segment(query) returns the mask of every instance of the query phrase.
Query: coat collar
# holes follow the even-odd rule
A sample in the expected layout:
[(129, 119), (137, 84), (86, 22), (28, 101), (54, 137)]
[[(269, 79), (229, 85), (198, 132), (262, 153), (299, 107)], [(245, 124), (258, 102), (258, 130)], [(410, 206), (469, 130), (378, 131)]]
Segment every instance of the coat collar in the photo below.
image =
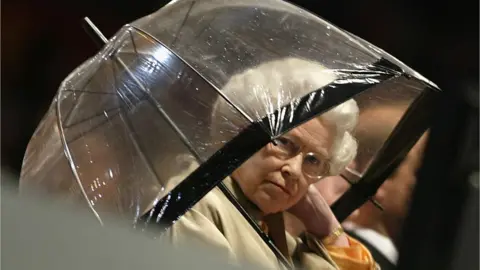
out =
[(236, 181), (232, 178), (231, 177), (227, 177), (223, 182), (225, 186), (229, 189), (232, 194), (239, 203), (252, 218), (258, 223), (262, 221), (263, 219), (263, 214), (259, 208), (247, 198)]
[(224, 180), (224, 185), (229, 189), (232, 194), (237, 200), (238, 202), (244, 209), (254, 220), (265, 233), (269, 235), (279, 250), (290, 260), (292, 254), (290, 254), (289, 249), (287, 244), (285, 226), (283, 217), (283, 213), (278, 213), (266, 216), (262, 213), (258, 207), (247, 198), (236, 181), (233, 178), (229, 177)]

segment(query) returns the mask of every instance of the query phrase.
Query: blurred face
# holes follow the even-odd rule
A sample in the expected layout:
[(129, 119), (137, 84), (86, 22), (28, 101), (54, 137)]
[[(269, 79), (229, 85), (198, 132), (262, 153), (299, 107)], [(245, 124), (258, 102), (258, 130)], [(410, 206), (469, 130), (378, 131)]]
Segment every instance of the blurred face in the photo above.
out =
[[(377, 152), (383, 143), (402, 117), (407, 107), (404, 105), (400, 105), (396, 106), (381, 106), (364, 110), (359, 117), (359, 123), (357, 127), (357, 133), (361, 134), (359, 143), (362, 144), (363, 139), (369, 146), (368, 151)], [(382, 223), (382, 217), (383, 213), (370, 202), (367, 202), (363, 205), (348, 218), (348, 221), (351, 221), (361, 226), (381, 230), (382, 233), (385, 233)], [(363, 173), (369, 166), (372, 157), (368, 157), (364, 156), (356, 161), (358, 166), (357, 170)], [(382, 229), (378, 227), (382, 225)]]
[(329, 155), (334, 139), (335, 133), (331, 132), (327, 125), (318, 119), (314, 119), (291, 131), (277, 140), (267, 145), (254, 155), (235, 171), (232, 175), (248, 199), (257, 205), (264, 214), (270, 214), (286, 210), (298, 202), (305, 194), (309, 185), (317, 181), (322, 176), (328, 174)]
[[(425, 134), (410, 151), (405, 159), (390, 178), (385, 181), (376, 194), (375, 198), (384, 208), (383, 212), (376, 208), (372, 203), (368, 202), (363, 205), (352, 214), (347, 220), (364, 227), (375, 228), (380, 224), (384, 224), (385, 232), (392, 236), (397, 235), (400, 226), (407, 213), (412, 191), (415, 185), (416, 179), (415, 174), (420, 165), (426, 138)], [(404, 110), (398, 107), (384, 108), (381, 107), (362, 112), (359, 119), (358, 129), (363, 129), (374, 138), (383, 141), (397, 123), (403, 114)], [(331, 176), (323, 179), (316, 183), (315, 186), (326, 200), (330, 206), (348, 190), (350, 185), (340, 176)], [(362, 162), (363, 166), (358, 168), (355, 164), (350, 164), (350, 168), (357, 169), (363, 172), (368, 166), (369, 162)]]
[(422, 158), (427, 136), (425, 134), (417, 143), (408, 154), (405, 159), (391, 177), (385, 181), (378, 191), (375, 198), (384, 208), (384, 220), (389, 235), (394, 236), (398, 235), (401, 224), (408, 213), (412, 192), (416, 183), (416, 174), (421, 164)]

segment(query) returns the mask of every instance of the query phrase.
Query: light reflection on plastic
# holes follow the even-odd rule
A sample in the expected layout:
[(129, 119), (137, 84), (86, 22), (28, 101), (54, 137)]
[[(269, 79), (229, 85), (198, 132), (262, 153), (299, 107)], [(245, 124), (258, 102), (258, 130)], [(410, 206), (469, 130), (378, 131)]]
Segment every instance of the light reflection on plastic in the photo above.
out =
[(169, 62), (171, 57), (171, 52), (167, 49), (163, 47), (158, 47), (153, 54), (153, 57), (161, 63), (166, 65), (169, 66)]

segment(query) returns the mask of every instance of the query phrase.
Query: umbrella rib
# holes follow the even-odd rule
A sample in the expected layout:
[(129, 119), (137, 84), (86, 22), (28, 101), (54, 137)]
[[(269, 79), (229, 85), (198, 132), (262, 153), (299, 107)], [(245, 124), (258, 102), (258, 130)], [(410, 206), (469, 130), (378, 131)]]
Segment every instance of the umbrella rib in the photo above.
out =
[[(112, 71), (114, 78), (114, 86), (116, 90), (116, 92), (119, 96), (121, 100), (125, 103), (126, 106), (131, 108), (134, 107), (134, 102), (127, 97), (122, 91), (119, 91), (119, 85), (117, 81), (117, 76), (116, 65), (117, 61), (120, 61), (118, 57), (112, 56), (116, 61), (112, 64)], [(138, 99), (141, 100), (141, 99), (137, 97), (135, 93), (128, 87), (125, 88), (131, 93), (129, 94), (131, 94)], [(124, 69), (128, 71), (126, 72), (130, 75), (131, 72), (129, 71), (127, 66), (122, 62), (120, 63), (122, 64)], [(141, 83), (132, 75), (130, 76), (134, 79), (135, 83), (141, 86)]]
[(177, 54), (170, 48), (156, 38), (152, 36), (148, 33), (139, 28), (132, 26), (135, 30), (149, 37), (154, 40), (162, 46), (166, 48), (168, 50), (182, 62), (186, 65), (213, 88), (217, 93), (218, 94), (227, 101), (227, 103), (240, 112), (241, 115), (251, 123), (253, 123), (254, 122), (252, 118), (245, 113), (242, 109), (237, 106), (221, 91), (212, 83), (201, 74), (186, 61)]
[[(137, 152), (145, 163), (147, 168), (151, 174), (155, 177), (158, 183), (160, 178), (154, 168), (153, 165), (147, 157), (146, 158), (145, 152), (140, 144), (138, 143), (139, 141), (137, 134), (134, 130), (133, 126), (123, 106), (121, 105), (119, 115), (120, 117), (126, 125), (128, 132), (129, 130), (129, 135), (134, 146)], [(133, 74), (129, 71), (125, 64), (117, 57), (114, 58), (123, 65), (127, 72), (135, 81), (141, 88), (143, 88), (139, 81), (135, 79)], [(129, 35), (136, 55), (139, 56), (137, 51), (135, 42), (132, 34), (129, 30)], [(126, 98), (121, 96), (120, 100), (121, 99), (125, 106), (129, 106), (130, 105), (126, 102)], [(140, 102), (145, 101), (144, 97), (147, 97), (144, 90), (144, 94), (140, 99), (139, 97)], [(112, 65), (112, 71), (114, 75), (114, 78), (116, 78), (116, 70)], [(118, 85), (115, 79), (115, 85), (117, 89)], [(120, 94), (121, 95), (120, 91), (116, 91)]]
[[(78, 105), (78, 103), (76, 103), (74, 107), (69, 111), (65, 117), (65, 121), (68, 122), (71, 116), (71, 113), (75, 110)], [(94, 77), (95, 76), (91, 75), (89, 79), (87, 81), (83, 87), (84, 88), (86, 88), (90, 83), (93, 79)], [(95, 72), (91, 74), (95, 74), (96, 74), (100, 68), (101, 67), (100, 63), (95, 69)], [(66, 90), (62, 90), (58, 92), (61, 92)], [(58, 102), (62, 99), (58, 99), (60, 100), (56, 102)], [(57, 96), (60, 97), (60, 94)]]
[(137, 133), (135, 132), (132, 124), (123, 106), (120, 110), (119, 114), (121, 119), (126, 123), (127, 130), (129, 131), (129, 135), (134, 146), (137, 152), (140, 156), (147, 166), (146, 166), (152, 175), (153, 175), (159, 184), (160, 179), (157, 173), (154, 169), (153, 165), (147, 157), (146, 158), (145, 152), (140, 144), (138, 143), (139, 141)]
[(107, 117), (108, 117), (107, 113), (113, 112), (120, 109), (122, 107), (114, 107), (116, 108), (112, 108), (105, 110), (104, 110), (88, 117), (77, 121), (69, 125), (63, 124), (65, 129), (71, 128), (75, 126), (83, 123), (87, 121), (91, 120), (95, 118), (103, 115)]
[[(103, 225), (102, 219), (100, 218), (99, 213), (95, 210), (93, 206), (90, 202), (87, 194), (80, 180), (80, 178), (75, 165), (73, 157), (70, 151), (70, 149), (66, 140), (65, 132), (63, 127), (61, 111), (60, 104), (60, 96), (62, 91), (57, 92), (56, 112), (57, 120), (57, 125), (59, 130), (59, 134), (64, 150), (65, 157), (66, 157), (71, 170), (74, 176), (78, 186), (83, 196), (86, 200), (90, 209), (94, 214), (98, 221)], [(94, 31), (96, 27), (87, 19), (87, 23), (90, 22), (90, 25)], [(67, 121), (70, 117), (70, 114), (74, 109), (73, 107), (72, 110), (67, 113)]]
[(218, 14), (215, 14), (213, 18), (208, 22), (207, 26), (206, 26), (200, 31), (199, 32), (195, 37), (192, 42), (196, 41), (209, 27), (211, 27), (212, 24), (218, 16)]
[[(89, 129), (83, 132), (71, 139), (66, 142), (69, 144), (70, 144), (74, 142), (84, 136), (85, 136), (85, 134), (89, 133), (95, 130), (103, 125), (108, 122), (115, 118), (115, 117), (119, 115), (119, 113), (114, 113), (116, 114), (112, 114), (111, 117), (103, 120), (97, 124), (93, 126)], [(120, 113), (120, 110), (119, 111)]]
[(63, 91), (75, 93), (77, 92), (84, 93), (92, 94), (109, 95), (116, 95), (116, 93), (101, 92), (95, 91), (84, 90), (72, 89), (64, 89)]
[(192, 1), (194, 2), (191, 2), (189, 9), (186, 14), (184, 19), (183, 19), (182, 23), (177, 31), (175, 35), (175, 37), (170, 46), (174, 47), (173, 46), (176, 42), (178, 39), (179, 34), (181, 30), (182, 30), (186, 23), (189, 17), (194, 5), (196, 4), (196, 1)]
[(181, 139), (187, 148), (198, 157), (198, 154), (195, 150), (181, 130), (177, 127), (173, 121), (160, 105), (150, 94), (148, 90), (140, 83), (136, 77), (123, 62), (122, 60), (114, 56), (114, 58), (125, 70), (129, 76), (130, 76), (143, 92), (145, 96), (149, 102), (163, 118), (175, 132)]
[[(198, 158), (198, 154), (190, 143), (186, 137), (175, 124), (171, 118), (168, 115), (154, 99), (149, 93), (149, 92), (130, 70), (126, 64), (119, 58), (114, 55), (112, 58), (124, 68), (127, 73), (144, 93), (143, 97), (149, 102), (171, 127), (177, 134), (188, 149)], [(154, 171), (152, 166), (146, 157), (145, 157), (141, 148), (136, 142), (134, 142), (134, 145), (137, 150), (146, 163), (153, 175), (159, 180), (158, 176)], [(128, 99), (123, 96), (120, 91), (117, 91), (121, 97), (121, 99), (125, 104), (127, 106), (131, 106), (127, 102)], [(112, 64), (112, 72), (115, 79), (116, 77), (116, 70)], [(132, 45), (136, 48), (135, 42), (131, 36), (131, 32), (129, 29), (129, 33), (131, 37)], [(118, 88), (117, 81), (114, 81), (116, 88)], [(131, 140), (135, 141), (135, 137)], [(127, 127), (130, 123), (127, 123)]]
[(63, 147), (64, 153), (77, 184), (90, 209), (93, 213), (102, 226), (103, 224), (102, 220), (99, 214), (90, 202), (87, 194), (81, 182), (80, 177), (77, 171), (74, 160), (67, 141), (61, 120), (62, 118), (61, 114), (60, 103), (57, 101), (60, 100), (60, 96), (61, 92), (59, 91), (57, 94), (56, 111), (57, 121), (57, 125), (59, 130), (59, 134)]
[(131, 30), (127, 31), (129, 32), (129, 34), (133, 47), (134, 51), (138, 58), (138, 53), (136, 45), (132, 34)]

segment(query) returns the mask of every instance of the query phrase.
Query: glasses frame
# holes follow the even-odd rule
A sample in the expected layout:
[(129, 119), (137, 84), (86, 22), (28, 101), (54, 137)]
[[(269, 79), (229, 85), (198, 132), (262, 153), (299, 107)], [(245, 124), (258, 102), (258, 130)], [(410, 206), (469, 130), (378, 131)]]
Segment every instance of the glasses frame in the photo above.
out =
[[(324, 156), (314, 152), (308, 152), (304, 151), (305, 146), (298, 143), (293, 139), (287, 135), (283, 135), (276, 138), (271, 141), (271, 145), (276, 149), (280, 150), (282, 142), (280, 142), (281, 139), (285, 139), (297, 146), (293, 151), (283, 148), (285, 156), (278, 155), (281, 157), (280, 158), (287, 160), (297, 156), (301, 153), (303, 154), (302, 168), (302, 172), (305, 176), (307, 178), (312, 180), (312, 182), (316, 182), (320, 180), (325, 177), (330, 176), (329, 172), (331, 166), (330, 159), (323, 157)], [(326, 172), (319, 175), (311, 174), (305, 171), (304, 167), (305, 157), (313, 155), (316, 159), (325, 161), (325, 168), (321, 169)], [(320, 155), (322, 158), (317, 157)]]

